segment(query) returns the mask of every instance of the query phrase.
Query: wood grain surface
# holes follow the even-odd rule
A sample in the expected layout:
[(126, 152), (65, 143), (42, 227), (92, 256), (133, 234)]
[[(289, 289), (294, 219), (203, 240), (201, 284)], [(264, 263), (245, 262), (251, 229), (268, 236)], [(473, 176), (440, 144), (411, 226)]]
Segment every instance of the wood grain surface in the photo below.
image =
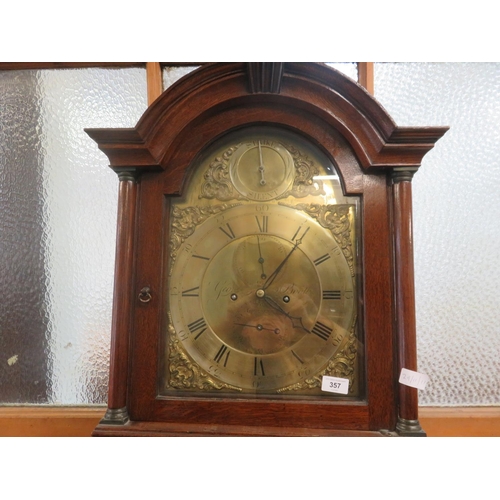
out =
[[(17, 406), (13, 407), (0, 407), (0, 437), (90, 437), (92, 433), (105, 413), (106, 407), (30, 407)], [(500, 407), (420, 407), (419, 412), (420, 422), (429, 437), (500, 437)]]

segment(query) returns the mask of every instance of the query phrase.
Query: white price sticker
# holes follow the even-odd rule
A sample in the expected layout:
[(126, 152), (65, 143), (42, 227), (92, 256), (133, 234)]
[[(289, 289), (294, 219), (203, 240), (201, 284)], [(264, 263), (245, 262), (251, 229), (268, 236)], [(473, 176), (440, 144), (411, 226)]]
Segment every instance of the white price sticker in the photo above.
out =
[(430, 378), (425, 374), (417, 372), (403, 368), (400, 375), (399, 382), (404, 385), (423, 390)]
[(322, 391), (344, 394), (348, 394), (349, 383), (348, 379), (334, 377), (328, 376), (323, 376), (322, 379), (322, 388), (321, 386)]

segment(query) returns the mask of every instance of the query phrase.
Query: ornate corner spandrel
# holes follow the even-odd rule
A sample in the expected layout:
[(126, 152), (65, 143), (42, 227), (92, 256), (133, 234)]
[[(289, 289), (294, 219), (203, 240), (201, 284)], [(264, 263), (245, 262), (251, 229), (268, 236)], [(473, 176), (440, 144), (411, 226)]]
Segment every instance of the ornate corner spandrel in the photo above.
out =
[(352, 222), (353, 218), (354, 205), (344, 204), (331, 205), (311, 204), (288, 205), (282, 202), (283, 206), (289, 206), (303, 211), (308, 215), (318, 221), (321, 226), (329, 230), (342, 251), (347, 262), (351, 272), (351, 276), (355, 276), (353, 246), (352, 242), (353, 240), (353, 226)]
[(228, 148), (222, 155), (214, 158), (204, 175), (204, 179), (199, 196), (200, 199), (216, 199), (220, 201), (228, 201), (234, 199), (238, 199), (242, 198), (234, 188), (230, 177), (229, 164), (234, 151), (237, 150), (240, 144)]
[(174, 206), (172, 210), (172, 230), (170, 236), (170, 263), (169, 276), (176, 259), (177, 253), (180, 247), (195, 231), (197, 227), (210, 217), (215, 214), (221, 213), (232, 207), (237, 206), (237, 204), (221, 204), (223, 205), (208, 206), (204, 207), (200, 206), (181, 208)]
[(168, 329), (169, 333), (168, 356), (168, 370), (166, 384), (166, 389), (188, 390), (200, 390), (204, 391), (211, 390), (232, 390), (240, 393), (242, 389), (225, 383), (219, 382), (208, 374), (197, 365), (191, 361), (189, 357), (182, 348), (169, 316), (169, 322)]
[(325, 368), (318, 373), (307, 379), (302, 382), (285, 387), (276, 391), (280, 393), (310, 389), (320, 388), (322, 384), (322, 378), (325, 376), (344, 378), (349, 380), (349, 393), (353, 393), (356, 386), (356, 380), (357, 370), (356, 363), (358, 351), (358, 340), (356, 336), (356, 317), (352, 324), (349, 335), (339, 342), (344, 344), (340, 351), (335, 354), (332, 359), (330, 359)]
[(290, 144), (285, 144), (286, 147), (292, 156), (295, 168), (295, 175), (292, 187), (281, 196), (278, 198), (285, 198), (289, 196), (292, 196), (296, 198), (303, 198), (309, 196), (317, 196), (325, 194), (322, 181), (314, 179), (314, 177), (319, 175), (319, 169), (310, 158), (297, 148)]

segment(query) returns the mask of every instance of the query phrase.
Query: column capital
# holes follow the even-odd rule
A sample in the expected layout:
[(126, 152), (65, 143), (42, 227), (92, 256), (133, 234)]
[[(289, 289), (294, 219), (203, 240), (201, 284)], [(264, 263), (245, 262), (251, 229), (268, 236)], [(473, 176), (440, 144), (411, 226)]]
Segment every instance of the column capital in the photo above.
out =
[(122, 181), (128, 181), (137, 182), (139, 174), (138, 169), (131, 167), (119, 168), (121, 167), (114, 167), (113, 169), (118, 176), (119, 180)]
[(411, 182), (414, 174), (419, 169), (416, 167), (397, 167), (392, 170), (391, 175), (391, 179), (393, 184), (401, 182)]

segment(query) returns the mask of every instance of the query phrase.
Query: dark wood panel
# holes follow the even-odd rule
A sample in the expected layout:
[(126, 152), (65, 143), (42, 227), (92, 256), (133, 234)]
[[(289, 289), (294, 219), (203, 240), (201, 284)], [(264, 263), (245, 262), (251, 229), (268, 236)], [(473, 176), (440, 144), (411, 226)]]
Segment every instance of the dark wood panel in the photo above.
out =
[(364, 324), (366, 351), (366, 363), (368, 392), (367, 396), (370, 406), (372, 429), (388, 428), (393, 429), (397, 420), (396, 388), (394, 382), (395, 367), (394, 363), (395, 345), (395, 337), (393, 331), (393, 318), (392, 249), (387, 183), (385, 176), (366, 176), (364, 180), (363, 211), (363, 235), (364, 301), (365, 307)]

